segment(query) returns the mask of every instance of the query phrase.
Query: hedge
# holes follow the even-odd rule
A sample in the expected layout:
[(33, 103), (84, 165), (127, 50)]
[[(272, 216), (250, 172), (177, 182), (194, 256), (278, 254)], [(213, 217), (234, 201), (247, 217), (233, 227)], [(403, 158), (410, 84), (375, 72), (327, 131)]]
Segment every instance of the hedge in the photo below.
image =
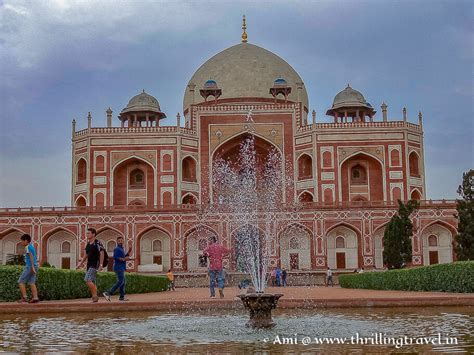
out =
[(354, 288), (384, 290), (428, 291), (458, 292), (463, 293), (474, 293), (474, 261), (462, 261), (446, 264), (440, 264), (413, 268), (393, 270), (378, 272), (366, 272), (358, 274), (347, 274), (339, 276), (339, 282), (342, 288)]
[[(84, 281), (85, 272), (81, 271), (47, 268), (40, 267), (38, 274), (37, 284), (40, 300), (58, 300), (65, 299), (86, 298), (90, 297), (90, 292)], [(159, 292), (167, 289), (168, 285), (168, 278), (160, 276), (148, 276), (131, 273), (127, 273), (126, 278), (126, 292), (130, 294), (138, 293)], [(0, 301), (14, 301), (20, 299), (20, 294), (18, 286), (18, 280), (24, 267), (18, 266), (0, 266)], [(98, 272), (97, 285), (100, 293), (108, 289), (115, 283), (116, 279), (115, 273), (111, 272)]]

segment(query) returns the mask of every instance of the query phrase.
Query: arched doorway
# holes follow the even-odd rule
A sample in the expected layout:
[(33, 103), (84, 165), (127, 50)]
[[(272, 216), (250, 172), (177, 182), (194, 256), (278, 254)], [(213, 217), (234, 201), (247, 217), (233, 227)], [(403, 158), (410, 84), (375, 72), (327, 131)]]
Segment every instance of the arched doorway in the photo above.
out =
[(6, 234), (0, 238), (0, 265), (6, 264), (7, 260), (10, 255), (16, 255), (23, 254), (23, 249), (18, 250), (17, 246), (20, 241), (20, 238), (24, 233), (15, 230), (10, 232)]
[(136, 205), (137, 201), (143, 205), (153, 205), (155, 196), (154, 175), (154, 168), (147, 162), (132, 156), (114, 167), (113, 172), (113, 186), (112, 190), (113, 194), (113, 205), (118, 206), (123, 206), (132, 204)]
[(431, 265), (440, 263), (448, 263), (453, 261), (453, 249), (452, 244), (453, 240), (453, 236), (450, 230), (440, 224), (434, 224), (422, 231), (423, 255), (424, 265)]
[(171, 265), (171, 260), (170, 237), (163, 231), (157, 228), (153, 228), (144, 233), (140, 238), (140, 256), (139, 260), (138, 271), (158, 271), (156, 272), (168, 271)]
[(70, 232), (65, 230), (59, 230), (47, 238), (46, 248), (47, 250), (47, 262), (51, 265), (59, 269), (75, 269), (78, 261), (77, 256), (77, 237)]
[(358, 254), (358, 245), (357, 234), (354, 230), (344, 226), (338, 226), (330, 231), (327, 235), (327, 262), (329, 267), (333, 269), (354, 269), (359, 267)]
[(203, 256), (203, 252), (209, 244), (209, 240), (211, 236), (218, 238), (218, 235), (212, 230), (204, 226), (197, 226), (194, 230), (189, 233), (186, 238), (187, 242), (186, 253), (187, 251), (187, 267), (188, 271), (196, 271), (205, 272), (207, 269), (207, 259)]
[(292, 225), (283, 231), (280, 236), (280, 257), (281, 267), (291, 270), (307, 270), (311, 269), (311, 250), (310, 245), (311, 235), (306, 229), (298, 225)]
[(349, 158), (342, 163), (341, 168), (342, 200), (345, 201), (351, 201), (365, 199), (365, 201), (384, 201), (384, 194), (383, 189), (384, 183), (381, 163), (375, 158), (364, 153), (359, 153)]
[(299, 195), (299, 202), (307, 203), (308, 202), (314, 202), (314, 200), (313, 196), (310, 192), (306, 191), (305, 191)]

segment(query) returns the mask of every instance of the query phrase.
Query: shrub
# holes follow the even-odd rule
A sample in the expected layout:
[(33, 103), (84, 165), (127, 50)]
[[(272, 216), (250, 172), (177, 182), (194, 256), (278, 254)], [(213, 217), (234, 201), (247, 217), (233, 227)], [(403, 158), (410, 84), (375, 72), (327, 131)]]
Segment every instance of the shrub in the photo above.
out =
[[(57, 300), (64, 299), (85, 298), (90, 297), (90, 292), (84, 281), (85, 271), (80, 271), (49, 268), (40, 268), (38, 274), (37, 283), (40, 300)], [(148, 276), (130, 273), (126, 275), (126, 289), (127, 293), (140, 293), (157, 292), (166, 290), (168, 286), (168, 278), (159, 276)], [(20, 298), (20, 293), (18, 287), (18, 280), (22, 272), (23, 268), (18, 266), (0, 266), (0, 301), (14, 301)], [(104, 291), (108, 289), (115, 283), (116, 279), (115, 273), (109, 272), (98, 273), (97, 284), (99, 291)]]
[(339, 282), (342, 288), (354, 288), (384, 290), (426, 291), (434, 291), (455, 292), (470, 293), (474, 292), (474, 261), (462, 261), (446, 264), (440, 264), (414, 268), (384, 271), (382, 272), (367, 272), (359, 274), (348, 274), (339, 276)]

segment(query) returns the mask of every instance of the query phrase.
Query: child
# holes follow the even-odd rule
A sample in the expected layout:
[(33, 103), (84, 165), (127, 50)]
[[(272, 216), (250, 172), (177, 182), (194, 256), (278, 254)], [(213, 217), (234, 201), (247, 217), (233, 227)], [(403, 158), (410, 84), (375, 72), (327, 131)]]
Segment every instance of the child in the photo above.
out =
[(29, 234), (25, 234), (20, 237), (22, 245), (25, 247), (25, 268), (22, 273), (18, 281), (21, 294), (21, 299), (17, 302), (22, 303), (27, 303), (26, 283), (30, 285), (32, 295), (32, 299), (28, 303), (39, 303), (38, 292), (35, 283), (36, 283), (36, 279), (38, 268), (36, 257), (36, 251), (34, 247), (31, 243), (31, 238)]
[(174, 275), (171, 269), (169, 269), (167, 275), (169, 281), (168, 290), (172, 290), (175, 291), (174, 282)]

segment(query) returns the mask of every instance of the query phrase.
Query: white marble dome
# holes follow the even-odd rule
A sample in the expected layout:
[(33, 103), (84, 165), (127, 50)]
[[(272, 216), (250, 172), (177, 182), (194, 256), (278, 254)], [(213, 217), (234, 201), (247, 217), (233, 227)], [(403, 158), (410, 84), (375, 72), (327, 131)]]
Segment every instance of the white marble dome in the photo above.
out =
[[(296, 71), (284, 60), (270, 51), (255, 45), (247, 43), (240, 43), (224, 50), (207, 60), (194, 74), (190, 80), (186, 89), (183, 102), (183, 112), (192, 104), (192, 95), (189, 89), (189, 85), (195, 85), (194, 104), (205, 102), (199, 92), (208, 80), (214, 80), (223, 93), (218, 99), (245, 98), (273, 98), (269, 91), (276, 79), (284, 79), (292, 89), (288, 100), (297, 102), (298, 92), (296, 84), (304, 82)], [(304, 107), (308, 108), (308, 96), (304, 84), (299, 97)]]

